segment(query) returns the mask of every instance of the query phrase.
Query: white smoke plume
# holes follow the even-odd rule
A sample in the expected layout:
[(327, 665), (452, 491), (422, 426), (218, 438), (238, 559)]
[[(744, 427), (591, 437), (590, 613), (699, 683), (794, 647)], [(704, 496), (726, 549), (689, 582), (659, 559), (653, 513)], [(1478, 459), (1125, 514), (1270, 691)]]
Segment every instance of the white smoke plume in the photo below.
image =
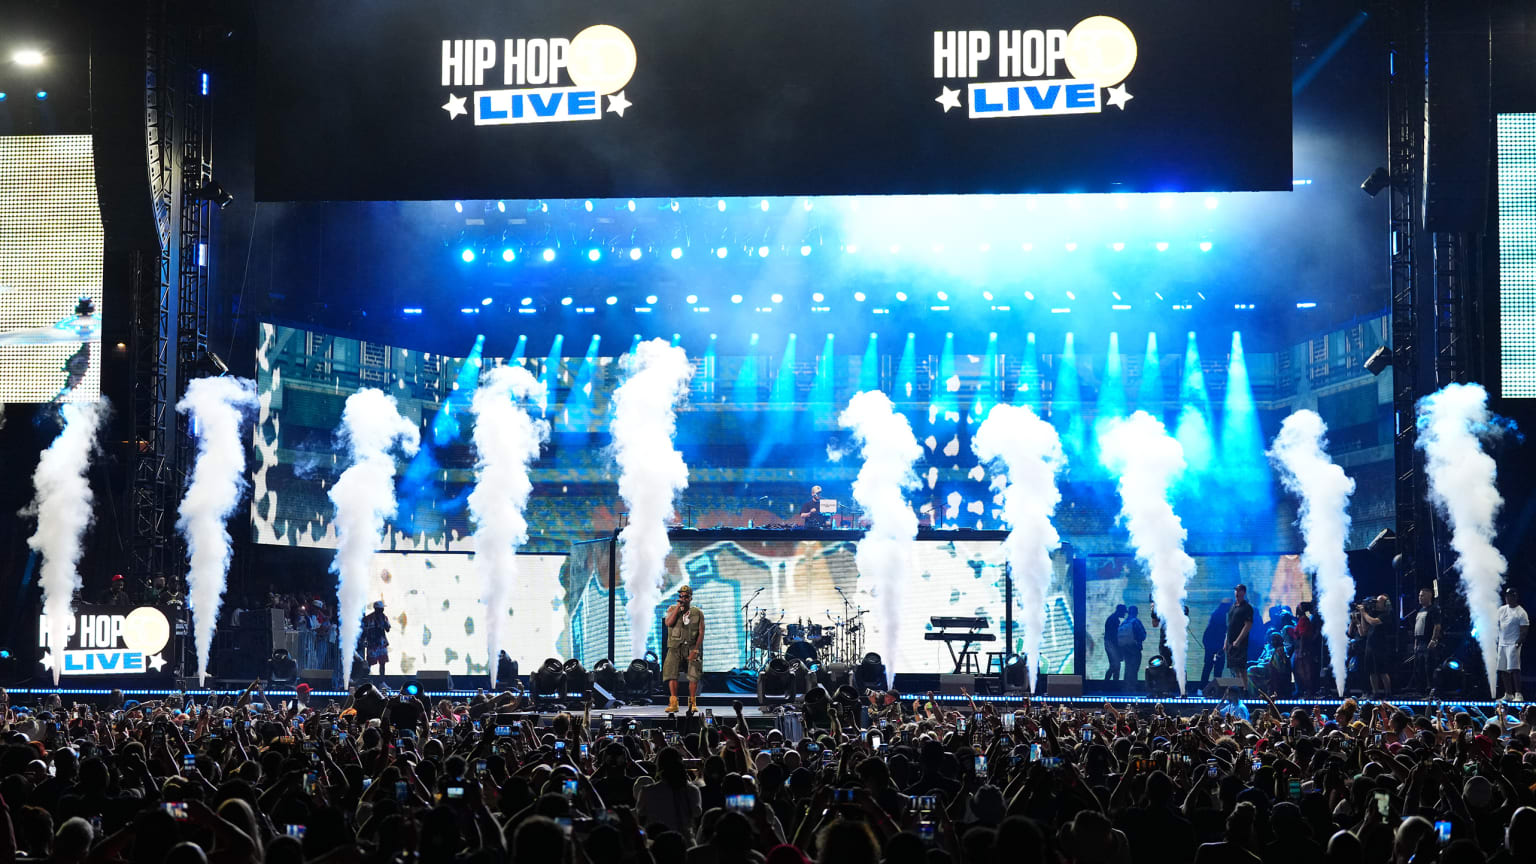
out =
[(632, 658), (643, 658), (659, 598), (669, 544), (666, 525), (674, 519), (674, 496), (688, 484), (688, 468), (674, 445), (677, 407), (685, 400), (692, 370), (685, 351), (659, 338), (642, 344), (620, 361), (626, 377), (613, 394), (610, 429), (613, 457), (620, 471), (618, 490), (629, 511), (627, 524), (620, 533), (620, 574), (626, 591)]
[(532, 490), (529, 469), (549, 435), (549, 423), (533, 418), (520, 402), (536, 408), (543, 404), (548, 389), (521, 365), (495, 367), (484, 377), (473, 398), (471, 409), (476, 418), (473, 439), (477, 455), (477, 482), (467, 501), (476, 525), (474, 536), (474, 565), (482, 584), (486, 613), (486, 642), (489, 673), (494, 688), (503, 641), (502, 634), (509, 592), (518, 579), (517, 549), (529, 539), (525, 511)]
[(1066, 462), (1056, 428), (1036, 415), (1029, 407), (1000, 404), (993, 407), (973, 437), (971, 445), (982, 462), (1000, 461), (1005, 473), (994, 474), (992, 486), (1003, 495), (1003, 518), (1011, 530), (1003, 545), (1019, 593), (1023, 646), (1028, 664), (1030, 689), (1033, 693), (1039, 670), (1038, 653), (1045, 622), (1046, 597), (1053, 576), (1051, 552), (1059, 546), (1060, 536), (1050, 521), (1061, 498), (1055, 477)]
[(35, 498), (22, 515), (36, 515), (37, 531), (28, 539), (28, 546), (42, 556), (40, 575), (54, 684), (59, 683), (68, 631), (73, 611), (73, 596), (81, 584), (77, 567), (83, 548), (83, 535), (93, 520), (93, 495), (87, 475), (90, 461), (98, 446), (96, 434), (109, 409), (105, 397), (94, 402), (68, 402), (61, 406), (64, 427), (40, 457), (34, 476)]
[(1347, 671), (1349, 606), (1355, 594), (1355, 584), (1347, 566), (1346, 545), (1351, 519), (1347, 507), (1356, 483), (1326, 454), (1326, 425), (1317, 413), (1303, 408), (1286, 417), (1268, 455), (1279, 470), (1283, 486), (1300, 498), (1300, 521), (1304, 542), (1301, 560), (1303, 570), (1314, 575), (1324, 638), (1328, 646), (1337, 692), (1343, 697)]
[(885, 663), (888, 688), (893, 680), (898, 656), (900, 624), (910, 611), (902, 608), (903, 592), (912, 575), (915, 540), (918, 528), (918, 516), (905, 498), (905, 491), (920, 484), (912, 468), (923, 452), (906, 417), (896, 412), (890, 399), (879, 390), (856, 393), (839, 417), (839, 425), (852, 431), (854, 441), (859, 447), (864, 461), (850, 491), (870, 521), (870, 527), (857, 546), (855, 562), (860, 581), (877, 602), (879, 643), (875, 647)]
[(1491, 695), (1497, 693), (1495, 682), (1497, 651), (1497, 613), (1507, 562), (1494, 545), (1495, 519), (1504, 502), (1496, 487), (1496, 461), (1482, 449), (1482, 438), (1500, 435), (1504, 429), (1487, 409), (1487, 391), (1479, 384), (1451, 384), (1418, 401), (1418, 447), (1425, 452), (1429, 500), (1451, 528), (1451, 545), (1457, 554), (1456, 566), (1461, 575), (1461, 586), (1482, 653)]
[(419, 445), (419, 433), (415, 425), (399, 414), (395, 398), (371, 387), (352, 394), (345, 403), (340, 434), (352, 462), (328, 493), (335, 509), (334, 521), (338, 537), (337, 551), (330, 570), (338, 576), (338, 622), (344, 686), (349, 687), (353, 655), (359, 638), (370, 582), (371, 559), (380, 543), (385, 520), (397, 509), (393, 478), (397, 469), (391, 451), (397, 447), (407, 456), (414, 455)]
[(230, 536), (226, 528), (227, 519), (236, 507), (245, 488), (245, 445), (241, 435), (243, 415), (257, 406), (254, 381), (230, 377), (212, 377), (191, 381), (176, 410), (189, 415), (197, 442), (197, 454), (189, 484), (179, 508), (177, 526), (186, 539), (189, 562), (187, 581), (189, 603), (192, 610), (200, 687), (205, 682), (212, 643), (231, 559)]
[(1169, 499), (1170, 489), (1187, 467), (1182, 447), (1159, 420), (1142, 410), (1126, 418), (1108, 421), (1099, 438), (1102, 463), (1117, 475), (1122, 505), (1120, 517), (1126, 525), (1137, 556), (1150, 571), (1156, 612), (1163, 622), (1181, 694), (1186, 686), (1187, 618), (1184, 606), (1187, 579), (1195, 573), (1195, 562), (1182, 548), (1187, 534)]

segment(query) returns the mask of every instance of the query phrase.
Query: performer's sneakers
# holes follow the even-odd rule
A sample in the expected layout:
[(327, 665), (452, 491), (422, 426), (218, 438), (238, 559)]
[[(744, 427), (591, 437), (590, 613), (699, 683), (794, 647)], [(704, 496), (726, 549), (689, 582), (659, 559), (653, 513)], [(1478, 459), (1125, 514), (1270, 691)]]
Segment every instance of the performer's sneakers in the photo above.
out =
[(696, 697), (690, 694), (688, 701), (688, 713), (692, 714), (697, 712), (698, 708)]
[(1514, 694), (1513, 699), (1516, 702), (1523, 703), (1526, 701), (1524, 698), (1522, 693), (1518, 692)]
[(679, 709), (679, 703), (676, 695), (671, 695), (668, 705), (666, 709), (666, 713), (671, 714), (676, 713)]

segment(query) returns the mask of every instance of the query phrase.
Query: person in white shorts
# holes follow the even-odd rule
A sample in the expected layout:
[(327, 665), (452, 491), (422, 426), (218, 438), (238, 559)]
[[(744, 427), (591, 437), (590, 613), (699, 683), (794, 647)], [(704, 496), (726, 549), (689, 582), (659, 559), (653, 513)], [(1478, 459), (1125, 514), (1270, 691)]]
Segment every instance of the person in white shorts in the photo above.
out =
[(1499, 676), (1502, 680), (1504, 696), (1523, 703), (1524, 697), (1520, 691), (1521, 651), (1530, 627), (1529, 614), (1520, 606), (1518, 591), (1510, 586), (1505, 592), (1505, 604), (1498, 609), (1497, 625), (1498, 639), (1497, 651)]

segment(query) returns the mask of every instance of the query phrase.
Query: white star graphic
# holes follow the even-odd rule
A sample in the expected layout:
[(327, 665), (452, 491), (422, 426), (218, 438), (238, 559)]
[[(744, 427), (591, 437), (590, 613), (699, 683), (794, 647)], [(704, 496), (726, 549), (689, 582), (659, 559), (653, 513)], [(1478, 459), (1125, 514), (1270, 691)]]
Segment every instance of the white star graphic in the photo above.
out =
[(952, 109), (960, 107), (959, 97), (960, 91), (943, 86), (941, 90), (941, 95), (934, 100), (943, 106), (945, 114)]
[(165, 665), (165, 661), (161, 655), (158, 654), (145, 659), (146, 668), (157, 672)]
[(41, 665), (47, 670), (51, 671), (54, 667), (54, 659), (51, 653), (44, 654), (40, 660)]
[(1119, 108), (1123, 111), (1126, 103), (1135, 96), (1127, 92), (1124, 83), (1116, 87), (1107, 88), (1108, 97), (1105, 104)]
[(608, 96), (609, 102), (607, 111), (623, 117), (625, 111), (633, 104), (626, 97), (624, 91)]
[(461, 97), (450, 94), (448, 102), (441, 107), (449, 114), (450, 120), (468, 113), (466, 106), (466, 97)]

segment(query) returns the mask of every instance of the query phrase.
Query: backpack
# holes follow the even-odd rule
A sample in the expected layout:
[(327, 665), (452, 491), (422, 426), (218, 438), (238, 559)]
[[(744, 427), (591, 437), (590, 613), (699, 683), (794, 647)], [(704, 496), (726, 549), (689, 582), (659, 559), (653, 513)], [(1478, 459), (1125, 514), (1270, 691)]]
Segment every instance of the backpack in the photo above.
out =
[[(1117, 644), (1122, 649), (1138, 649), (1145, 636), (1145, 629), (1141, 626), (1139, 618), (1133, 618), (1127, 617), (1119, 626), (1117, 633)], [(1137, 629), (1141, 631), (1138, 635)]]

